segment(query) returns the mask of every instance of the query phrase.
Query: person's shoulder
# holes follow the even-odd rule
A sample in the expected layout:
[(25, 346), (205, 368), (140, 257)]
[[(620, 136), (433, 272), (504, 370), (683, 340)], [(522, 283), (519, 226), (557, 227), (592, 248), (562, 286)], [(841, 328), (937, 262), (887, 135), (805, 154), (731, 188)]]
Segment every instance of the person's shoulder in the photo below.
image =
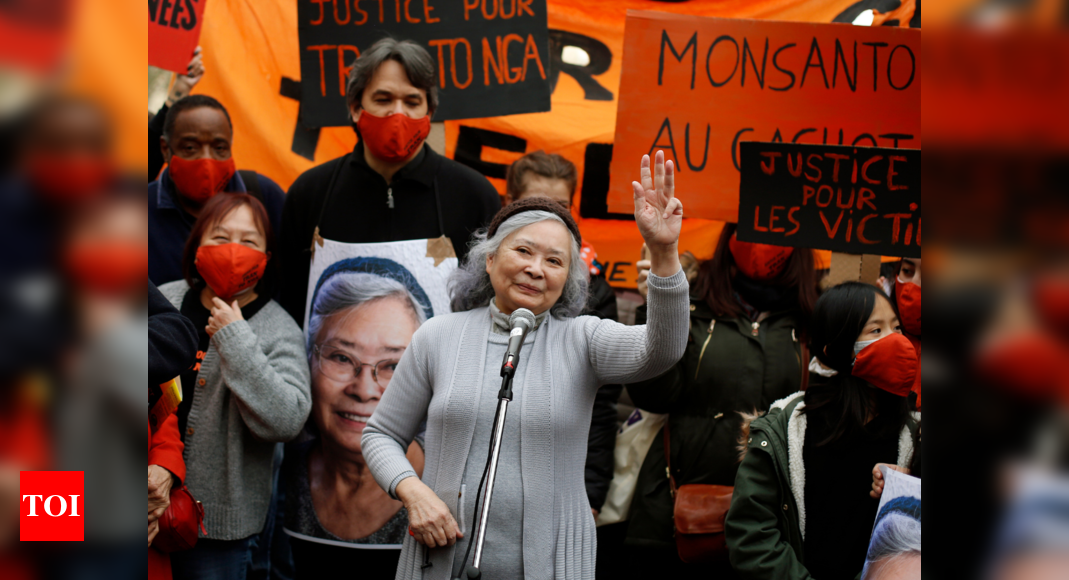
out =
[(176, 308), (180, 308), (185, 295), (189, 290), (189, 284), (184, 280), (176, 280), (158, 286), (158, 290)]
[[(423, 323), (416, 332), (419, 335), (425, 340), (432, 341), (437, 341), (449, 335), (459, 331), (470, 317), (478, 316), (477, 312), (481, 310), (485, 312), (486, 308), (482, 308), (469, 311), (447, 313), (434, 316)], [(486, 319), (489, 320), (488, 314)]]
[(270, 327), (276, 338), (281, 340), (296, 341), (303, 344), (303, 333), (297, 323), (284, 308), (273, 299), (270, 299), (251, 319), (258, 319), (265, 325)]
[(446, 179), (439, 183), (455, 183), (459, 185), (458, 189), (467, 190), (474, 195), (499, 197), (497, 191), (485, 176), (468, 166), (435, 152), (436, 156), (440, 158), (439, 174)]
[(322, 193), (331, 177), (336, 167), (348, 158), (348, 154), (346, 154), (311, 168), (301, 173), (289, 188), (288, 195), (293, 196), (311, 195), (317, 193)]
[(284, 199), (285, 193), (283, 189), (271, 178), (261, 173), (256, 172), (257, 179), (259, 183), (261, 192), (262, 192), (265, 198), (270, 197), (279, 200)]
[(147, 190), (148, 208), (151, 210), (156, 208), (158, 203), (158, 196), (160, 183), (158, 179), (149, 183), (148, 182)]

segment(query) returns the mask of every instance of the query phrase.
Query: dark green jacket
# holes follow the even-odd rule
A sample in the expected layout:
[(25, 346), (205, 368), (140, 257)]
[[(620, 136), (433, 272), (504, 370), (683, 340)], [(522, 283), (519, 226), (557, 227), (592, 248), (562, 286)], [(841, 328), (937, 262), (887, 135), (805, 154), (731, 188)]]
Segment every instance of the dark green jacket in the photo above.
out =
[[(637, 407), (656, 413), (668, 413), (673, 469), (677, 484), (733, 484), (739, 460), (738, 441), (743, 420), (741, 414), (767, 410), (773, 402), (799, 390), (802, 371), (797, 317), (794, 311), (772, 312), (755, 327), (747, 318), (716, 317), (704, 301), (692, 298), (690, 335), (684, 356), (669, 372), (655, 379), (627, 385), (628, 392)], [(654, 440), (641, 468), (629, 517), (628, 544), (666, 548), (674, 545), (673, 508), (666, 472), (662, 431)]]
[[(798, 407), (803, 402), (804, 394), (800, 392), (774, 403), (770, 412), (750, 423), (745, 456), (738, 470), (731, 506), (726, 520), (725, 531), (731, 564), (741, 578), (757, 580), (800, 580), (812, 578), (804, 564), (804, 455), (805, 420)], [(908, 465), (913, 453), (913, 438), (917, 423), (911, 420), (900, 435), (898, 463)]]

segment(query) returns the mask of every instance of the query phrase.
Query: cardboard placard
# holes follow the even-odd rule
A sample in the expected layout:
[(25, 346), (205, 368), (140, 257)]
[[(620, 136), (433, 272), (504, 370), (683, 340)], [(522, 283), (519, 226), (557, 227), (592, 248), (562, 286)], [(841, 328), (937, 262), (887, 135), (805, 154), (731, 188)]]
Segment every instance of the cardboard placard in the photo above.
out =
[(160, 68), (181, 74), (185, 73), (198, 43), (203, 16), (207, 0), (148, 0), (148, 64)]
[(871, 254), (919, 258), (921, 254), (921, 231), (920, 150), (752, 142), (741, 144), (741, 178), (738, 215), (738, 240), (777, 245), (823, 249), (854, 254)]
[(737, 215), (739, 175), (738, 144), (747, 141), (920, 148), (921, 144), (920, 91), (920, 30), (899, 28), (713, 18), (629, 10), (625, 34), (624, 57), (608, 202), (609, 212), (628, 212), (632, 205), (630, 182), (638, 179), (638, 167), (633, 160), (662, 148), (677, 167), (680, 186), (677, 192), (688, 217), (734, 221)]
[(383, 37), (413, 40), (424, 46), (436, 61), (440, 104), (434, 115), (436, 121), (550, 111), (549, 56), (546, 0), (469, 0), (445, 2), (441, 0), (299, 0), (298, 5), (298, 27), (302, 84), (302, 122), (306, 127), (346, 126), (351, 124), (344, 97), (346, 80), (352, 63), (361, 52)]

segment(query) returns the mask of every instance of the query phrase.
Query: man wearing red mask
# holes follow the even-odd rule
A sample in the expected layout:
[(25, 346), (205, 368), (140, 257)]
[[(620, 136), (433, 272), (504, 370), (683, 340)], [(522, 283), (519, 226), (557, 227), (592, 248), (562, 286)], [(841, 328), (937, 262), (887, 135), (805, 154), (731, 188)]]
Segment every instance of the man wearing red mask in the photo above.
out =
[(232, 155), (233, 129), (228, 112), (216, 99), (204, 94), (183, 97), (172, 105), (166, 116), (160, 147), (167, 166), (157, 180), (148, 185), (149, 244), (149, 280), (158, 285), (183, 278), (181, 262), (183, 250), (200, 209), (209, 198), (221, 192), (246, 192), (258, 198), (266, 207), (274, 232), (280, 227), (285, 194), (280, 187), (269, 178), (251, 171), (237, 171)]
[[(894, 282), (893, 295), (898, 311), (903, 333), (911, 341), (919, 357), (921, 350), (921, 291), (922, 279), (920, 258), (904, 258), (899, 265), (898, 272)], [(921, 407), (921, 374), (918, 370), (912, 391), (915, 397), (910, 396), (911, 405), (920, 411)]]
[(345, 243), (373, 243), (448, 236), (458, 257), (463, 260), (471, 233), (489, 222), (500, 208), (499, 194), (480, 173), (441, 155), (424, 145), (438, 101), (435, 62), (423, 47), (413, 42), (384, 38), (361, 53), (350, 72), (346, 94), (350, 116), (360, 141), (353, 152), (306, 171), (290, 187), (283, 215), (280, 247), (282, 272), (281, 303), (297, 321), (303, 320), (312, 245), (314, 236)]

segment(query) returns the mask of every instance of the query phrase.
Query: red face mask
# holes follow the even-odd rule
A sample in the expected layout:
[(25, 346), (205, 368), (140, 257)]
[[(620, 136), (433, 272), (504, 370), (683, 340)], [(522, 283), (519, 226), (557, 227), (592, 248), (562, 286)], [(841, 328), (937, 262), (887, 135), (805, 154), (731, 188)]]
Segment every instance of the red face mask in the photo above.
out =
[(198, 272), (213, 291), (221, 298), (228, 303), (237, 295), (255, 286), (262, 278), (269, 258), (267, 254), (236, 242), (212, 246), (200, 246), (197, 251), (195, 263)]
[(65, 271), (75, 285), (101, 294), (121, 294), (134, 290), (143, 291), (148, 275), (148, 249), (144, 244), (118, 241), (93, 242), (70, 245), (64, 252), (63, 261)]
[(26, 163), (30, 179), (36, 190), (45, 197), (56, 202), (69, 202), (88, 199), (102, 193), (116, 175), (115, 167), (110, 158), (102, 155), (57, 155), (41, 153), (32, 156)]
[(389, 163), (401, 163), (417, 152), (429, 134), (430, 128), (430, 115), (417, 119), (413, 119), (402, 113), (396, 113), (383, 117), (376, 117), (363, 110), (357, 123), (361, 139), (374, 157)]
[(235, 164), (232, 157), (224, 161), (208, 158), (204, 158), (193, 160), (187, 160), (173, 154), (168, 165), (170, 175), (178, 189), (179, 194), (197, 203), (203, 203), (216, 194), (222, 191), (236, 172)]
[(788, 261), (795, 248), (739, 241), (734, 233), (729, 241), (729, 248), (739, 270), (747, 277), (756, 281), (766, 282), (774, 279), (780, 275), (786, 267)]
[(921, 336), (921, 287), (911, 282), (902, 282), (896, 280), (895, 289), (896, 300), (899, 312), (900, 321), (905, 331), (914, 336)]
[(919, 366), (917, 354), (909, 339), (899, 333), (893, 333), (863, 348), (856, 356), (851, 371), (852, 376), (865, 380), (874, 386), (893, 394), (904, 397), (908, 395), (912, 389)]

